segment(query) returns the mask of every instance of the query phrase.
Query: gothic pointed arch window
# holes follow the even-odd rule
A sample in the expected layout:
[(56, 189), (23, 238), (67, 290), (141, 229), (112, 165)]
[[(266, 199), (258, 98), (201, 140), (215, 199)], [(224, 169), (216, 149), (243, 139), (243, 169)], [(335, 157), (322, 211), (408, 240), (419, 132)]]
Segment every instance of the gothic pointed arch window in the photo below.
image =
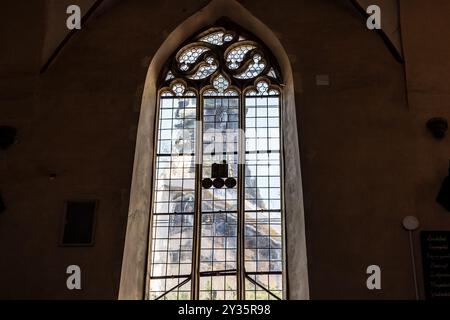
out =
[(238, 28), (216, 26), (201, 32), (178, 50), (168, 62), (160, 77), (155, 161), (146, 296), (150, 299), (285, 299), (284, 218), (283, 212), (281, 124), (280, 109), (282, 95), (280, 70), (271, 53), (258, 39)]

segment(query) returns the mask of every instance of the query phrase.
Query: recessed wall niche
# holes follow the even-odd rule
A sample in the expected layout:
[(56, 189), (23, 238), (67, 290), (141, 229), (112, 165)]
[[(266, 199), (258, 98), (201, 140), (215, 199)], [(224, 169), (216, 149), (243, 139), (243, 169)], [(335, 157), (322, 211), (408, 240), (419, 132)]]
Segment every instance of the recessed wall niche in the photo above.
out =
[(94, 246), (95, 224), (95, 219), (98, 206), (98, 200), (85, 200), (75, 201), (69, 200), (71, 201), (66, 201), (61, 234), (61, 240), (60, 242), (62, 246)]

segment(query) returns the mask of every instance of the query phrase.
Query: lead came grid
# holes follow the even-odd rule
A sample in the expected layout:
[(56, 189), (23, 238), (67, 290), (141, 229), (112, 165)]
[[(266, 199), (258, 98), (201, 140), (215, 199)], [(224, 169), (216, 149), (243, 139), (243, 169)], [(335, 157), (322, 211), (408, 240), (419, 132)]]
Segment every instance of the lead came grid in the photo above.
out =
[(192, 257), (192, 249), (194, 221), (195, 185), (194, 139), (196, 115), (196, 99), (191, 97), (181, 97), (179, 98), (162, 98), (160, 102), (160, 113), (156, 161), (156, 174), (153, 205), (150, 288), (150, 299), (191, 299), (190, 285)]
[(200, 300), (237, 300), (236, 275), (231, 275), (229, 276), (202, 276), (200, 280)]
[[(260, 274), (258, 275), (249, 275), (250, 278), (258, 283), (260, 285), (256, 285), (247, 278), (245, 282), (246, 291), (245, 300), (278, 300), (277, 297), (280, 298), (282, 297), (282, 291), (281, 284), (283, 280), (281, 274)], [(270, 293), (263, 289), (262, 287), (266, 288)]]
[[(283, 247), (283, 221), (282, 210), (280, 124), (280, 92), (274, 87), (280, 84), (279, 72), (264, 47), (256, 43), (251, 35), (245, 35), (217, 26), (195, 37), (196, 43), (184, 44), (168, 63), (161, 78), (158, 126), (155, 150), (155, 173), (152, 201), (148, 296), (152, 299), (241, 299), (277, 299), (282, 297)], [(231, 189), (225, 187), (204, 189), (200, 180), (211, 177), (212, 164), (224, 161), (229, 165), (229, 177), (236, 178), (237, 186)], [(244, 156), (238, 153), (238, 134), (240, 129), (247, 131), (244, 144), (246, 163), (238, 163)], [(202, 128), (196, 128), (197, 119), (202, 121)], [(203, 92), (200, 104), (196, 92)], [(200, 158), (202, 163), (195, 163)]]
[[(253, 282), (246, 279), (246, 299), (269, 299), (282, 298), (282, 272), (283, 268), (282, 259), (282, 222), (281, 209), (280, 134), (279, 97), (261, 96), (246, 97), (245, 101), (246, 105), (245, 131), (246, 135), (245, 197), (245, 266), (247, 277), (253, 279)], [(270, 291), (272, 295), (266, 291)]]
[[(214, 300), (237, 299), (236, 283), (237, 235), (237, 188), (230, 189), (226, 188), (217, 189), (213, 187), (209, 189), (202, 189), (202, 224), (201, 237), (200, 278), (200, 299)], [(238, 161), (237, 150), (237, 140), (226, 133), (237, 133), (238, 124), (239, 100), (235, 98), (205, 98), (203, 112), (203, 128), (204, 132), (203, 147), (203, 178), (211, 178), (211, 167), (213, 163), (221, 163), (225, 159), (229, 167), (229, 176), (237, 179), (237, 165)], [(208, 131), (214, 130), (213, 135), (208, 135)]]

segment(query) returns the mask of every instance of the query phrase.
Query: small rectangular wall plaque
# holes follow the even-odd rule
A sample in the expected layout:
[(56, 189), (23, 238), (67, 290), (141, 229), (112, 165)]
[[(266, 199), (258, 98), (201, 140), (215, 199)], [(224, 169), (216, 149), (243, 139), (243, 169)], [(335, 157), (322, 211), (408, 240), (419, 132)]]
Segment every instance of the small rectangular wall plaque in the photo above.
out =
[(330, 86), (330, 79), (329, 75), (316, 75), (316, 85), (319, 86), (326, 86), (326, 87)]
[(422, 231), (420, 235), (421, 237), (422, 258), (423, 264), (425, 296), (427, 300), (450, 300), (450, 231)]

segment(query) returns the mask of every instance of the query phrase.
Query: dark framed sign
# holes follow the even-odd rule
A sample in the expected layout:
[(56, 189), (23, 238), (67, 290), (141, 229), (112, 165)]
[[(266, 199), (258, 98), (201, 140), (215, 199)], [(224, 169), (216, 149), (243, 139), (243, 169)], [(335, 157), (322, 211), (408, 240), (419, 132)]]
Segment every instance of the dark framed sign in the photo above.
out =
[(422, 231), (420, 235), (421, 239), (422, 256), (424, 277), (425, 296), (427, 300), (450, 300), (450, 231)]

